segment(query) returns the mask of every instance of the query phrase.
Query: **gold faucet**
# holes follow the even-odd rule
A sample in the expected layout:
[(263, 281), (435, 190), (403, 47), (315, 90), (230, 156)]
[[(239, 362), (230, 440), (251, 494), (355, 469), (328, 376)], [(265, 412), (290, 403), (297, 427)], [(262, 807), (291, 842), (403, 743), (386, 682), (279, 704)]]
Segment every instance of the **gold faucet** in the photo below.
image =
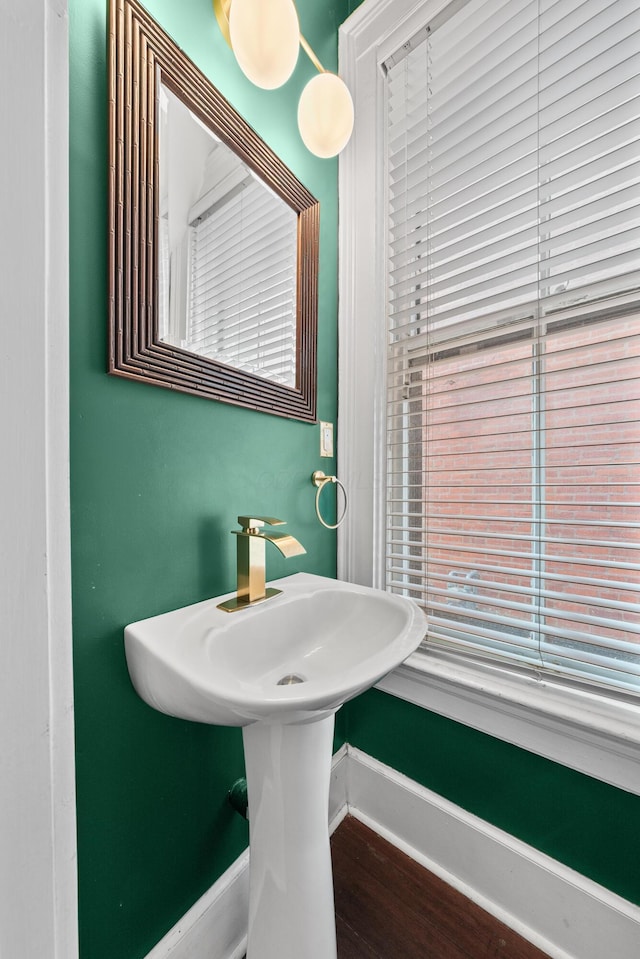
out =
[(265, 587), (266, 568), (265, 545), (266, 541), (272, 542), (286, 558), (306, 553), (305, 549), (291, 534), (283, 533), (267, 532), (263, 530), (265, 523), (271, 526), (285, 525), (284, 521), (271, 517), (256, 517), (238, 516), (238, 522), (243, 529), (231, 531), (237, 536), (237, 592), (235, 597), (218, 605), (220, 609), (230, 612), (256, 604), (280, 593), (281, 590)]

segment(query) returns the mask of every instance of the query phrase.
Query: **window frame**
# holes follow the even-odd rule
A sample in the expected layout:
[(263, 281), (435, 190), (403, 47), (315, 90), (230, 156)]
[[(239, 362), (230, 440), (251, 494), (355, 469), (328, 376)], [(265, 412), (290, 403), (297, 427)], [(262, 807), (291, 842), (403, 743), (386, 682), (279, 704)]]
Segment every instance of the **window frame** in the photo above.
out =
[[(338, 449), (341, 475), (350, 492), (350, 510), (338, 534), (338, 578), (384, 589), (385, 486), (385, 395), (376, 385), (385, 382), (385, 252), (384, 85), (381, 64), (447, 6), (447, 0), (365, 0), (339, 30), (340, 70), (354, 97), (356, 124), (351, 143), (341, 156), (339, 172), (340, 231), (339, 312), (339, 403), (341, 414)], [(500, 663), (451, 649), (432, 647), (415, 652), (406, 663), (379, 683), (379, 689), (626, 790), (640, 794), (640, 699), (635, 695), (541, 673), (538, 669)], [(449, 0), (458, 7), (465, 0)], [(377, 199), (372, 213), (371, 195)]]

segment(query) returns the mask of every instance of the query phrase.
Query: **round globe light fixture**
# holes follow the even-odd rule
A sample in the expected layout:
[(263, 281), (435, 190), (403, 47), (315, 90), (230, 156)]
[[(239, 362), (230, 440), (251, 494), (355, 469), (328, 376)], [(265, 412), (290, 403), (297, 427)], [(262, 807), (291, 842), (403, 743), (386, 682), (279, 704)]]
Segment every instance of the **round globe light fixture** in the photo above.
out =
[(235, 57), (242, 71), (251, 82), (264, 89), (274, 89), (282, 85), (288, 80), (296, 66), (300, 44), (300, 27), (294, 0), (232, 0), (228, 16), (230, 40)]
[(303, 143), (312, 153), (321, 158), (330, 158), (341, 152), (348, 142), (352, 132), (354, 121), (354, 110), (352, 98), (346, 85), (337, 75), (329, 72), (323, 72), (312, 78), (303, 89), (298, 106), (298, 124)]

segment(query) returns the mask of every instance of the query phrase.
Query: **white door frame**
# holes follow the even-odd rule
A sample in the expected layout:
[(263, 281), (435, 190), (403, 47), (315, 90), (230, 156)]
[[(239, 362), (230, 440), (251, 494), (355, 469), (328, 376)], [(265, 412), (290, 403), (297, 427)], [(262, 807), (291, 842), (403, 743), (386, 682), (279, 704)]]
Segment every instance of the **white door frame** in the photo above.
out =
[(1, 0), (0, 11), (0, 128), (2, 135), (0, 190), (0, 313), (2, 328), (0, 343), (0, 739), (0, 958), (37, 956), (41, 959), (74, 959), (78, 954), (72, 667), (69, 480), (68, 243), (68, 0)]

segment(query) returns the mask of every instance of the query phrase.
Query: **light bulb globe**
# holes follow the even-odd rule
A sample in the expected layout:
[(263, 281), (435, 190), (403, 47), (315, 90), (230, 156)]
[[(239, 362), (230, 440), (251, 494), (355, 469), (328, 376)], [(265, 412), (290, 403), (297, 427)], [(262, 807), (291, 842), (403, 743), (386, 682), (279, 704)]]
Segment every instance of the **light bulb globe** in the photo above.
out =
[(296, 66), (299, 51), (300, 35), (298, 16), (293, 0), (232, 0), (229, 12), (229, 30), (233, 52), (242, 71), (252, 83), (264, 89), (274, 89), (282, 85), (288, 80)]
[(346, 85), (335, 73), (323, 72), (314, 77), (305, 87), (300, 98), (298, 108), (298, 125), (303, 142), (309, 151), (320, 158), (330, 158), (341, 152), (349, 141), (354, 123), (354, 110), (352, 98)]

